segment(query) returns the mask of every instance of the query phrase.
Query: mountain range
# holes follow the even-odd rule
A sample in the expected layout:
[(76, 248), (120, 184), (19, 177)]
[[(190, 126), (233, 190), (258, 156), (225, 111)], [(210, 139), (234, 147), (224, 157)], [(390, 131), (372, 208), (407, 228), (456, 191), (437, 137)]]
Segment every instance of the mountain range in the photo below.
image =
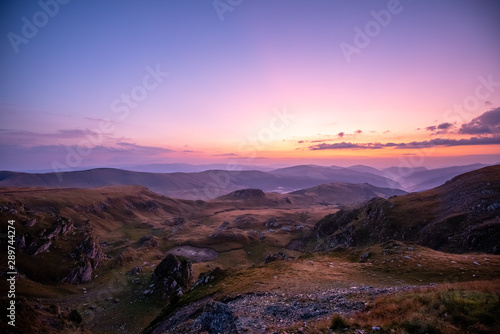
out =
[[(6, 171), (0, 172), (0, 187), (40, 187), (63, 188), (87, 188), (111, 185), (142, 185), (153, 191), (166, 196), (182, 199), (207, 200), (218, 197), (235, 190), (249, 188), (258, 188), (266, 192), (275, 192), (284, 193), (334, 182), (353, 183), (367, 183), (377, 187), (400, 189), (407, 191), (419, 191), (429, 189), (442, 183), (459, 174), (486, 166), (478, 164), (463, 166), (458, 166), (436, 169), (426, 169), (422, 167), (413, 169), (393, 167), (384, 170), (380, 170), (366, 166), (358, 165), (345, 168), (336, 166), (301, 165), (276, 169), (268, 171), (250, 170), (208, 170), (197, 172), (152, 173), (108, 168), (100, 168), (80, 171), (41, 173), (26, 173)], [(152, 166), (145, 166), (146, 170)]]

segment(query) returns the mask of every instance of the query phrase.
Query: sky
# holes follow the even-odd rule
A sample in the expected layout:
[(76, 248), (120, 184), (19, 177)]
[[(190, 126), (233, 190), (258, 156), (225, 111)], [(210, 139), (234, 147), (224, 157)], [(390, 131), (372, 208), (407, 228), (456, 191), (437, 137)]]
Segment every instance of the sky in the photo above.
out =
[(0, 170), (76, 170), (90, 167), (121, 166), (157, 163), (280, 165), (312, 164), (345, 166), (362, 163), (379, 168), (400, 165), (431, 168), (452, 165), (500, 162), (500, 6), (497, 1), (418, 1), (240, 0), (98, 1), (58, 0), (22, 1), (6, 0), (0, 6)]

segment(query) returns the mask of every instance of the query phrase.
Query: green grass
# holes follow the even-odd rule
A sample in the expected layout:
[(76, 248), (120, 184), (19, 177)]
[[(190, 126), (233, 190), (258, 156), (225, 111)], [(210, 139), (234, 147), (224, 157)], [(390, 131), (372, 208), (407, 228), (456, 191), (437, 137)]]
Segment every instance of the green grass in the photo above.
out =
[(500, 333), (500, 286), (499, 281), (489, 282), (465, 283), (427, 289), (417, 291), (384, 296), (379, 298), (364, 311), (354, 314), (348, 318), (334, 317), (331, 326), (338, 330), (342, 326), (349, 327), (348, 334), (358, 329), (370, 330), (375, 326), (380, 327), (379, 333), (426, 333), (430, 334), (467, 333)]

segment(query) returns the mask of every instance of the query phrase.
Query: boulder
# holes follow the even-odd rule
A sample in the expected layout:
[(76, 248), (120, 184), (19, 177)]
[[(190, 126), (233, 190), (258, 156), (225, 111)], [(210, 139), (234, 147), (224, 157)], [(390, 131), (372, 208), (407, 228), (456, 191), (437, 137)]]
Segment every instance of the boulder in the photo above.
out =
[(151, 283), (155, 285), (155, 289), (160, 289), (163, 298), (169, 298), (174, 295), (182, 295), (184, 291), (191, 283), (193, 279), (192, 263), (188, 259), (171, 254), (168, 254), (155, 269), (151, 278)]

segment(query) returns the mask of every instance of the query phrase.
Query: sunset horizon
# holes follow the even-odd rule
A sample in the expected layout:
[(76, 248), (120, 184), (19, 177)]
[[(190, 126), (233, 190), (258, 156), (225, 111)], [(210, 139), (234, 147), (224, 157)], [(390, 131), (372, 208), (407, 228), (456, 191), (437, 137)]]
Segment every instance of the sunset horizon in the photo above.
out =
[(306, 5), (300, 2), (267, 4), (243, 2), (233, 6), (200, 2), (187, 5), (158, 2), (145, 7), (131, 2), (121, 7), (121, 14), (110, 24), (109, 16), (115, 7), (111, 2), (96, 9), (91, 5), (56, 0), (29, 4), (3, 3), (3, 34), (1, 74), (4, 79), (0, 96), (1, 121), (0, 138), (1, 170), (78, 170), (90, 167), (108, 167), (160, 163), (271, 165), (368, 165), (379, 168), (407, 164), (432, 168), (473, 163), (493, 164), (500, 162), (500, 48), (494, 36), (500, 25), (493, 14), (498, 7), (492, 2), (462, 4), (400, 1), (359, 2), (355, 5), (319, 1)]

